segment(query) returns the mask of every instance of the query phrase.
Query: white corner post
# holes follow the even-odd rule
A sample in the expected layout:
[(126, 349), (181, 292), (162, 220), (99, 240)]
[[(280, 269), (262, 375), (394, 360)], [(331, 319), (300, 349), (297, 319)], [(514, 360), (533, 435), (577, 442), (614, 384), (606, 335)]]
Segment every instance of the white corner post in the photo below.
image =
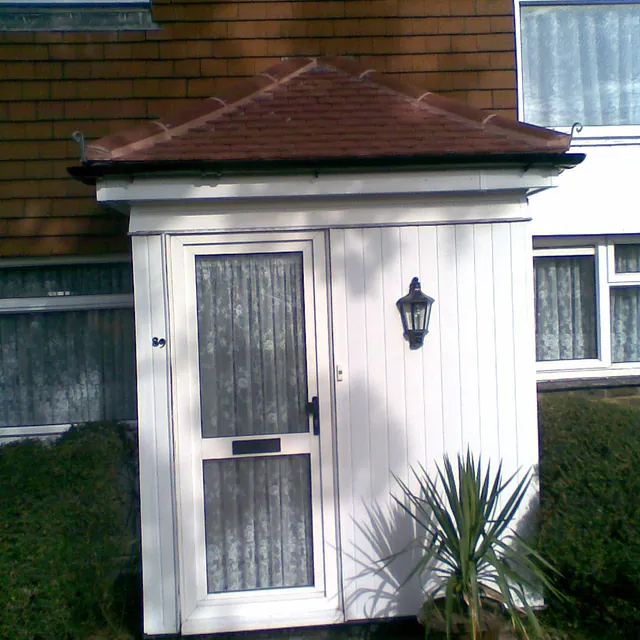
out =
[(168, 336), (165, 265), (163, 235), (134, 236), (132, 240), (135, 305), (138, 408), (139, 457), (142, 545), (144, 634), (151, 635), (179, 633), (180, 628), (180, 615), (178, 610), (175, 519), (174, 515), (173, 456), (170, 396), (169, 345), (165, 342)]

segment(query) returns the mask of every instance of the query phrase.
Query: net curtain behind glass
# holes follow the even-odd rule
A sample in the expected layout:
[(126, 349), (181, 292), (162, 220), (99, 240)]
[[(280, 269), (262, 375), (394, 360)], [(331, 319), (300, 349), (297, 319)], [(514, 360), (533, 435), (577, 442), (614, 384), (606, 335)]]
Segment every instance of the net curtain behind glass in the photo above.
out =
[(640, 4), (569, 4), (565, 6), (539, 4), (527, 5), (521, 5), (521, 31), (525, 121), (545, 126), (570, 126), (576, 122), (586, 125), (640, 125)]
[[(301, 253), (200, 257), (196, 263), (202, 426), (202, 435), (206, 438), (308, 432), (306, 359), (303, 303), (303, 278)], [(205, 523), (208, 589), (210, 593), (243, 590), (311, 585), (313, 581), (311, 514), (310, 460), (308, 455), (209, 460), (204, 462), (205, 504)]]

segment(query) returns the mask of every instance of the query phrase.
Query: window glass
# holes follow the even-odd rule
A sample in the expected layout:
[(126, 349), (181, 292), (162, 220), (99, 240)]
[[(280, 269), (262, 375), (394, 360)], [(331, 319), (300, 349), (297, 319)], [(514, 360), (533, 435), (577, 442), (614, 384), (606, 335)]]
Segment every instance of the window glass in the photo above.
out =
[(521, 2), (521, 14), (522, 69), (524, 98), (524, 120), (543, 126), (570, 126), (576, 122), (586, 125), (640, 125), (640, 9), (640, 3), (613, 3), (609, 2), (553, 4)]
[(131, 294), (133, 289), (130, 263), (117, 263), (115, 264), (61, 265), (14, 268), (0, 268), (0, 298), (18, 298), (52, 296), (67, 296), (107, 294)]
[(640, 362), (640, 287), (612, 287), (610, 293), (611, 305), (610, 309), (611, 321), (612, 362), (616, 363), (627, 362)]
[(150, 0), (0, 0), (0, 32), (12, 31), (25, 32), (77, 31), (90, 32), (103, 31), (154, 30), (158, 28), (151, 16)]
[[(136, 420), (136, 390), (132, 279), (131, 264), (122, 262), (67, 265), (50, 264), (30, 267), (0, 267), (0, 418), (0, 427), (21, 427), (70, 424), (80, 422), (107, 420)], [(73, 310), (64, 309), (66, 295), (75, 297)], [(131, 306), (123, 308), (127, 301), (122, 295), (131, 295)], [(110, 309), (111, 295), (114, 303)]]
[(0, 426), (50, 425), (103, 420), (132, 420), (136, 417), (133, 313), (132, 309), (119, 309), (0, 315)]
[(622, 245), (615, 245), (615, 269), (616, 273), (640, 273), (640, 244), (624, 244)]
[(536, 353), (538, 361), (571, 360), (597, 358), (597, 328), (596, 315), (595, 260), (591, 255), (579, 257), (539, 257), (534, 260), (536, 327)]

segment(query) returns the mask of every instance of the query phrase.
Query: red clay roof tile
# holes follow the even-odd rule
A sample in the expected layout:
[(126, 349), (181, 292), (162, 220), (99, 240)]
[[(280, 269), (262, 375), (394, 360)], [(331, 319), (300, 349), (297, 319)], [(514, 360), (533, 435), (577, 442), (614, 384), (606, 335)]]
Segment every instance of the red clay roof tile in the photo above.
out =
[(569, 148), (570, 136), (519, 122), (473, 108), (366, 68), (347, 58), (303, 58), (284, 61), (252, 79), (237, 82), (219, 95), (202, 101), (170, 118), (153, 122), (97, 140), (86, 147), (89, 161), (157, 162), (162, 161), (236, 161), (305, 160), (453, 155), (546, 153), (565, 153)]

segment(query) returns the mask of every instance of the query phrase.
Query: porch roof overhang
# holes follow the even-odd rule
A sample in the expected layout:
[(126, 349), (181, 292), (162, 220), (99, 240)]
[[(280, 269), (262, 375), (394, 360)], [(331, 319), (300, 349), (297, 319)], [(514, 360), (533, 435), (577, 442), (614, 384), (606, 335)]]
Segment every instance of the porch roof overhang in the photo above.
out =
[(69, 169), (73, 176), (97, 187), (98, 202), (116, 204), (165, 201), (309, 197), (397, 195), (436, 195), (502, 192), (516, 192), (527, 195), (555, 186), (557, 176), (561, 170), (575, 166), (584, 158), (584, 154), (506, 154), (501, 156), (493, 155), (463, 156), (428, 156), (412, 158), (349, 159), (327, 162), (312, 160), (303, 162), (245, 163), (225, 164), (201, 162), (127, 163), (97, 163)]
[(98, 201), (126, 207), (127, 203), (206, 199), (345, 196), (389, 194), (435, 194), (517, 192), (521, 196), (554, 186), (554, 179), (562, 170), (579, 164), (585, 155), (568, 153), (570, 139), (568, 135), (514, 121), (476, 109), (385, 76), (345, 58), (289, 59), (248, 81), (236, 85), (173, 116), (105, 137), (82, 147), (82, 165), (70, 168), (70, 173), (83, 182), (96, 185)]

